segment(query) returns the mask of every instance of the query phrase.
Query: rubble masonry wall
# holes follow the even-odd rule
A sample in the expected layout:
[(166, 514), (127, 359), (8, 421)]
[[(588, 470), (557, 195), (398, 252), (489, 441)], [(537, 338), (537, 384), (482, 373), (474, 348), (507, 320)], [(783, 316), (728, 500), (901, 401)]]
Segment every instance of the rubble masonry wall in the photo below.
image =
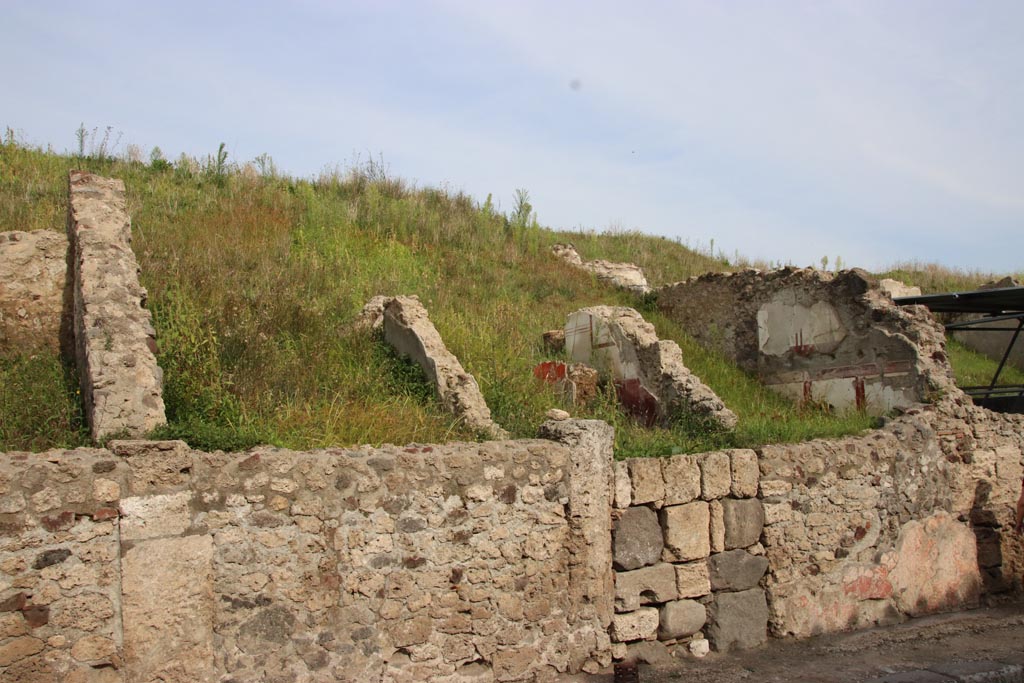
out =
[(616, 613), (613, 637), (633, 647), (647, 640), (689, 644), (696, 651), (706, 637), (719, 650), (758, 645), (767, 635), (801, 637), (896, 622), (910, 617), (975, 605), (982, 595), (1020, 590), (1024, 571), (1024, 539), (1012, 531), (1014, 510), (1024, 471), (1024, 417), (983, 411), (966, 401), (949, 400), (939, 408), (915, 410), (879, 430), (847, 438), (656, 459), (633, 459), (616, 463), (616, 521), (613, 549), (616, 572)]
[(941, 406), (913, 410), (882, 429), (839, 440), (763, 446), (759, 451), (760, 493), (764, 505), (765, 527), (762, 541), (771, 567), (765, 582), (769, 597), (771, 631), (776, 635), (804, 636), (863, 627), (976, 604), (981, 595), (1019, 589), (1024, 572), (1024, 548), (1021, 537), (1012, 531), (1014, 508), (1021, 487), (1024, 417), (991, 413), (960, 399), (945, 401)]
[(738, 420), (736, 416), (713, 391), (685, 366), (680, 348), (674, 341), (659, 339), (653, 326), (636, 311), (629, 307), (596, 306), (581, 309), (570, 314), (565, 325), (565, 348), (572, 359), (595, 367), (615, 380), (621, 403), (630, 408), (634, 416), (648, 423), (670, 423), (681, 415), (706, 420), (721, 429), (734, 430)]
[(145, 307), (146, 293), (139, 283), (137, 262), (131, 247), (131, 226), (126, 207), (125, 189), (122, 181), (74, 171), (69, 174), (69, 208), (67, 230), (71, 253), (75, 358), (80, 380), (87, 419), (93, 440), (98, 441), (107, 435), (122, 434), (138, 437), (165, 423), (161, 370), (156, 361), (155, 333), (149, 312)]
[(810, 269), (787, 268), (769, 272), (750, 270), (734, 273), (712, 273), (662, 288), (656, 292), (659, 308), (686, 328), (702, 345), (723, 353), (777, 391), (798, 401), (808, 400), (825, 403), (837, 409), (863, 408), (876, 415), (933, 399), (936, 395), (953, 389), (953, 381), (944, 352), (944, 331), (922, 307), (898, 307), (864, 271), (852, 270), (833, 275)]
[(283, 679), (298, 681), (550, 681), (556, 672), (609, 664), (608, 628), (612, 609), (610, 546), (611, 428), (599, 422), (567, 421), (550, 426), (547, 433), (558, 439), (300, 452), (266, 448), (235, 454), (193, 452), (182, 442), (112, 441), (111, 448), (4, 455), (0, 463), (0, 675), (3, 680), (180, 681)]
[(66, 236), (48, 229), (29, 232), (17, 231), (0, 233), (0, 352), (30, 353), (45, 350), (55, 354), (59, 353), (62, 327), (67, 327), (63, 321), (68, 245)]

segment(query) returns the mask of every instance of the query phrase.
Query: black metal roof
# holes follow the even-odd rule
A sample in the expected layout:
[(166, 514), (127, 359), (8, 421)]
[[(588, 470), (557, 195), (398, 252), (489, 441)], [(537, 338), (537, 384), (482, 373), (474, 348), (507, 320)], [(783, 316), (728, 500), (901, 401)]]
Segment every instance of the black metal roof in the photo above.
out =
[(1024, 285), (1006, 288), (974, 290), (970, 291), (895, 298), (894, 302), (899, 305), (924, 305), (934, 312), (941, 313), (974, 313), (995, 316), (1005, 314), (1024, 312)]

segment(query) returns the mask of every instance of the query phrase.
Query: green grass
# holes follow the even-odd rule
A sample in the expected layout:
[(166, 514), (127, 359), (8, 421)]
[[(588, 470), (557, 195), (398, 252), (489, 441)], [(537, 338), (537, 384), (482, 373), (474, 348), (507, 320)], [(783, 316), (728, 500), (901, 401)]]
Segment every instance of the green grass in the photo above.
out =
[[(947, 343), (947, 349), (957, 385), (966, 387), (975, 386), (988, 386), (991, 382), (999, 363), (967, 347), (958, 341), (950, 339)], [(997, 386), (1010, 385), (1024, 385), (1024, 372), (1012, 366), (1007, 364), (1000, 374)]]
[[(887, 271), (877, 276), (881, 278), (892, 278), (913, 286), (920, 287), (923, 294), (931, 294), (968, 291), (995, 280), (1002, 279), (999, 275), (977, 271), (966, 271), (944, 267), (939, 265), (915, 262), (908, 262), (895, 265)], [(1015, 273), (1014, 277), (1019, 280), (1024, 280), (1024, 273)]]
[(38, 353), (31, 355), (20, 354), (0, 357), (0, 451), (7, 450), (37, 451), (57, 447), (71, 448), (90, 444), (89, 435), (84, 423), (76, 377), (71, 369), (64, 366), (55, 353)]
[[(419, 370), (390, 353), (376, 333), (349, 329), (364, 302), (377, 294), (418, 294), (449, 348), (478, 380), (496, 421), (517, 437), (533, 436), (547, 409), (562, 406), (578, 416), (604, 418), (616, 426), (618, 455), (657, 455), (845, 435), (871, 427), (873, 419), (858, 413), (838, 417), (814, 408), (799, 408), (768, 390), (728, 361), (698, 346), (683, 330), (649, 306), (637, 306), (663, 337), (679, 342), (688, 364), (741, 418), (736, 433), (724, 434), (682, 418), (669, 429), (643, 429), (622, 414), (609, 394), (589, 406), (573, 408), (531, 375), (533, 366), (552, 357), (541, 346), (542, 331), (562, 327), (568, 313), (586, 305), (637, 305), (632, 298), (551, 257), (551, 244), (572, 241), (585, 259), (629, 260), (643, 267), (654, 286), (730, 265), (675, 241), (633, 233), (554, 232), (540, 227), (534, 218), (507, 217), (465, 196), (431, 188), (417, 189), (388, 176), (377, 163), (303, 180), (209, 164), (145, 164), (110, 158), (72, 158), (8, 143), (0, 145), (0, 230), (63, 229), (66, 211), (66, 172), (77, 167), (126, 181), (134, 242), (157, 331), (169, 424), (158, 436), (181, 438), (200, 448), (237, 450), (261, 442), (302, 449), (332, 445), (428, 442), (478, 438), (441, 409)], [(45, 372), (5, 358), (6, 388), (0, 408), (0, 449), (73, 445), (84, 439), (67, 383), (50, 358)], [(17, 400), (27, 390), (50, 398), (37, 405)], [(46, 417), (49, 408), (65, 420)]]

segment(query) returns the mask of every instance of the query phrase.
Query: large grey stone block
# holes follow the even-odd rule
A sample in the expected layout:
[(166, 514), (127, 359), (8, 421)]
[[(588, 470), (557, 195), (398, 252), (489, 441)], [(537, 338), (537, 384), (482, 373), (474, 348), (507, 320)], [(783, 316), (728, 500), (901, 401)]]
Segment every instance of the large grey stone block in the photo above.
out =
[(508, 439), (508, 433), (495, 423), (478, 384), (473, 376), (465, 370), (458, 358), (447, 349), (439, 333), (429, 318), (426, 309), (416, 297), (397, 296), (390, 299), (383, 308), (383, 325), (385, 339), (399, 355), (406, 356), (421, 367), (433, 385), (444, 407), (472, 428), (486, 434), (495, 439)]
[(712, 555), (708, 562), (711, 586), (714, 591), (740, 591), (749, 589), (757, 586), (768, 567), (768, 559), (763, 556), (756, 556), (740, 549), (736, 549)]
[(739, 592), (725, 592), (716, 594), (708, 607), (708, 626), (706, 630), (708, 638), (718, 651), (726, 651), (734, 649), (745, 649), (759, 646), (767, 640), (768, 609), (764, 591), (758, 588)]
[(642, 506), (627, 508), (615, 523), (613, 531), (613, 565), (618, 570), (631, 570), (654, 564), (660, 561), (664, 545), (664, 539), (657, 515), (652, 509)]
[(744, 548), (755, 544), (759, 541), (764, 524), (764, 513), (761, 501), (757, 499), (722, 499), (722, 503), (725, 526), (725, 549)]

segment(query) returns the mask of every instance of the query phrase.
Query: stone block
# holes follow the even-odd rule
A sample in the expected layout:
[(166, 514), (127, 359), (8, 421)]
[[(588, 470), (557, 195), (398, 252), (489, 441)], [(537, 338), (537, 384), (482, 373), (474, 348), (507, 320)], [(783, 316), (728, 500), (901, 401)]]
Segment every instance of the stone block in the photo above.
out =
[(708, 564), (711, 586), (714, 591), (742, 591), (755, 587), (763, 576), (768, 566), (768, 561), (766, 557), (753, 555), (743, 550), (737, 549), (712, 555), (708, 560)]
[(122, 614), (125, 664), (136, 680), (159, 680), (178, 683), (216, 679), (213, 660), (214, 592), (212, 570), (213, 545), (211, 536), (188, 536), (186, 537), (143, 541), (127, 550), (122, 558)]
[(635, 506), (626, 509), (615, 523), (613, 530), (613, 565), (618, 570), (631, 570), (657, 563), (661, 558), (664, 545), (664, 538), (657, 513), (644, 506)]
[(627, 642), (639, 640), (653, 640), (657, 636), (659, 621), (659, 609), (652, 607), (643, 607), (633, 612), (617, 614), (613, 616), (611, 634), (613, 639), (618, 642)]
[(723, 506), (720, 500), (711, 500), (709, 504), (710, 523), (709, 527), (710, 539), (710, 548), (712, 553), (719, 553), (725, 550), (725, 527)]
[(660, 610), (659, 629), (658, 636), (664, 640), (682, 638), (693, 634), (703, 629), (707, 618), (706, 609), (702, 604), (694, 600), (679, 600), (664, 604)]
[(745, 449), (737, 449), (729, 452), (730, 456), (732, 481), (731, 486), (731, 493), (734, 498), (749, 498), (757, 496), (760, 472), (757, 455), (753, 450)]
[(543, 333), (543, 343), (545, 348), (549, 351), (557, 353), (563, 351), (565, 347), (565, 333), (563, 329), (548, 330)]
[(187, 491), (171, 494), (124, 498), (120, 501), (121, 525), (121, 535), (123, 540), (133, 541), (159, 537), (181, 535), (190, 525), (189, 502), (192, 494)]
[(632, 504), (632, 488), (627, 463), (623, 461), (616, 461), (614, 464), (614, 506), (619, 509), (626, 509)]
[(675, 600), (678, 594), (675, 568), (672, 564), (662, 563), (656, 565), (635, 570), (617, 573), (615, 579), (615, 607), (617, 612), (633, 611), (646, 604), (659, 603)]
[(660, 512), (661, 525), (664, 535), (664, 550), (663, 557), (668, 561), (685, 561), (706, 558), (710, 553), (710, 540), (709, 535), (710, 519), (708, 503), (702, 501), (697, 501), (682, 505), (664, 507)]
[(787, 501), (779, 503), (763, 503), (763, 509), (766, 526), (783, 523), (789, 521), (793, 518), (793, 509), (791, 503)]
[(701, 474), (697, 459), (694, 455), (678, 455), (661, 459), (663, 477), (665, 484), (665, 492), (664, 501), (665, 505), (685, 504), (699, 498), (701, 494)]
[(711, 593), (709, 569), (706, 561), (699, 561), (685, 564), (675, 565), (677, 590), (680, 598), (700, 597)]
[(722, 503), (725, 526), (725, 549), (744, 548), (758, 543), (764, 524), (764, 512), (760, 499), (723, 499)]
[(660, 504), (665, 496), (665, 485), (663, 479), (660, 458), (634, 458), (627, 461), (632, 486), (631, 495), (632, 504), (636, 505), (653, 502)]
[(192, 453), (185, 442), (178, 440), (150, 441), (146, 440), (113, 440), (107, 445), (110, 450), (127, 461), (132, 473), (131, 490), (136, 496), (146, 493), (160, 493), (170, 489), (178, 489), (189, 482), (193, 470)]
[(731, 488), (731, 464), (729, 454), (725, 452), (714, 452), (705, 454), (700, 460), (702, 499), (709, 500), (719, 498), (729, 495)]
[(778, 479), (761, 480), (759, 484), (760, 495), (767, 498), (777, 496), (783, 496), (789, 493), (793, 487), (791, 483), (787, 481)]
[(726, 592), (715, 594), (714, 599), (708, 606), (708, 626), (706, 630), (708, 638), (718, 651), (727, 651), (735, 649), (746, 649), (756, 647), (767, 641), (768, 609), (764, 591), (758, 588), (739, 592)]

